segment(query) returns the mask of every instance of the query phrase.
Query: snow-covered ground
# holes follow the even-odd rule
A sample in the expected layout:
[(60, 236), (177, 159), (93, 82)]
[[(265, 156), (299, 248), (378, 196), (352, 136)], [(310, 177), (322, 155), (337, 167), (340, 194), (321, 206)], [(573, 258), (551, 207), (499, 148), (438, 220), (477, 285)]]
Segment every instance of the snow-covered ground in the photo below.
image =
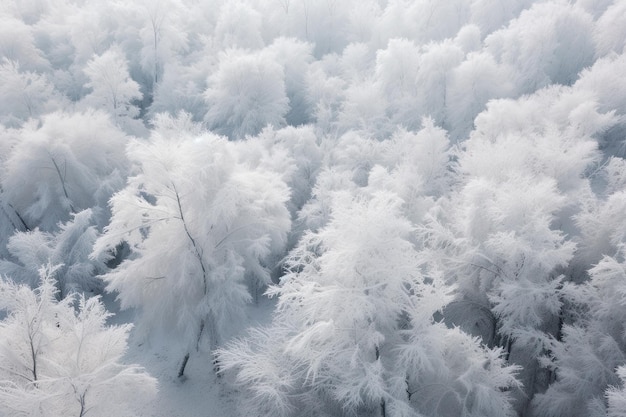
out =
[(158, 386), (159, 392), (154, 400), (139, 414), (146, 417), (222, 417), (236, 415), (236, 407), (233, 398), (212, 369), (210, 356), (208, 352), (193, 352), (188, 363), (185, 377), (177, 378), (177, 365), (181, 360), (165, 345), (159, 345), (153, 344), (132, 344), (126, 356), (126, 361), (143, 365), (151, 375), (158, 379)]
[[(124, 358), (124, 364), (138, 364), (145, 368), (147, 372), (158, 380), (158, 393), (154, 400), (136, 412), (140, 417), (226, 417), (239, 415), (235, 393), (224, 381), (222, 377), (218, 377), (213, 369), (211, 353), (203, 349), (192, 351), (183, 378), (176, 377), (183, 355), (176, 341), (162, 335), (153, 337), (150, 341), (139, 341), (135, 334), (131, 333), (128, 350)], [(235, 330), (234, 334), (245, 334), (245, 325), (262, 325), (270, 321), (275, 302), (261, 296), (258, 303), (250, 305), (247, 312), (249, 321)], [(108, 294), (103, 298), (108, 310), (117, 313), (109, 319), (109, 324), (133, 323), (135, 314), (133, 310), (119, 310), (119, 305), (112, 294)]]

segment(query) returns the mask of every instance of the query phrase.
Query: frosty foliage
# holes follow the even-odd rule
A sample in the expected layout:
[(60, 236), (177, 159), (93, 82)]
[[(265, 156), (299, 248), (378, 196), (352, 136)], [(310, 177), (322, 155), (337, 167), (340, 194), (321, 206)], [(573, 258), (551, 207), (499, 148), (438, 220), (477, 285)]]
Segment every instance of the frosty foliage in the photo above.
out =
[[(556, 192), (554, 182), (519, 176), (500, 183), (480, 177), (470, 180), (459, 195), (461, 200), (450, 221), (445, 213), (430, 219), (420, 232), (429, 251), (434, 252), (430, 258), (433, 263), (446, 270), (449, 282), (456, 284), (458, 291), (456, 300), (444, 311), (444, 316), (451, 322), (474, 334), (481, 336), (486, 343), (504, 346), (511, 361), (524, 366), (520, 376), (526, 390), (534, 389), (536, 375), (538, 364), (533, 355), (526, 357), (526, 352), (543, 349), (538, 341), (542, 332), (555, 332), (562, 304), (559, 293), (561, 279), (555, 270), (566, 265), (572, 257), (575, 246), (566, 240), (562, 233), (551, 229), (554, 213), (561, 209), (565, 201)], [(461, 229), (445, 230), (445, 224), (448, 220)], [(526, 394), (517, 394), (522, 404), (526, 401)], [(517, 193), (521, 193), (526, 197), (520, 200)]]
[(190, 13), (179, 0), (163, 0), (149, 1), (143, 0), (128, 5), (131, 9), (132, 16), (140, 21), (139, 38), (142, 45), (139, 56), (141, 69), (149, 76), (152, 88), (158, 83), (163, 74), (165, 64), (173, 58), (178, 53), (186, 51), (188, 47), (188, 39), (186, 30), (179, 30), (182, 24), (181, 19), (184, 13)]
[(323, 150), (320, 146), (320, 141), (310, 126), (294, 127), (289, 126), (282, 129), (265, 128), (257, 137), (248, 139), (243, 147), (239, 149), (241, 160), (246, 160), (254, 166), (262, 165), (280, 173), (283, 179), (290, 188), (290, 199), (287, 205), (292, 219), (296, 220), (292, 225), (288, 247), (291, 248), (296, 242), (302, 232), (307, 228), (302, 211), (304, 207), (311, 199), (312, 193), (322, 166)]
[(281, 285), (269, 291), (279, 298), (274, 320), (270, 327), (257, 331), (219, 351), (219, 359), (224, 369), (235, 369), (235, 383), (246, 390), (246, 402), (241, 414), (284, 415), (350, 415), (426, 415), (430, 416), (513, 415), (505, 390), (515, 385), (514, 368), (505, 366), (498, 352), (485, 349), (475, 339), (432, 319), (450, 299), (449, 288), (442, 282), (440, 273), (425, 269), (422, 260), (409, 239), (412, 229), (411, 223), (401, 215), (402, 201), (392, 193), (376, 190), (369, 196), (357, 197), (348, 192), (338, 192), (333, 195), (332, 214), (329, 223), (317, 232), (306, 233), (287, 260), (288, 273), (281, 279)]
[(27, 71), (42, 71), (49, 70), (49, 62), (44, 58), (41, 50), (37, 47), (34, 34), (33, 27), (22, 20), (21, 16), (13, 15), (9, 12), (2, 10), (0, 17), (0, 59), (17, 63)]
[(306, 77), (308, 72), (310, 63), (313, 61), (312, 50), (312, 45), (298, 40), (294, 38), (278, 38), (265, 49), (275, 62), (279, 63), (283, 68), (284, 73), (285, 91), (289, 101), (289, 110), (285, 117), (286, 123), (292, 126), (297, 126), (309, 122), (311, 118), (311, 103), (306, 91), (307, 83)]
[(626, 393), (624, 389), (624, 383), (626, 383), (626, 375), (624, 366), (619, 366), (616, 371), (620, 379), (622, 384), (622, 388), (614, 387), (610, 387), (607, 391), (606, 396), (608, 403), (608, 417), (623, 417), (626, 413)]
[(171, 115), (175, 115), (183, 111), (192, 115), (194, 120), (198, 121), (202, 121), (207, 109), (203, 94), (204, 84), (206, 80), (205, 74), (197, 69), (173, 62), (169, 64), (165, 67), (160, 81), (155, 87), (151, 103), (147, 113), (151, 119), (159, 118), (159, 114), (165, 112)]
[(399, 129), (385, 141), (372, 140), (354, 132), (347, 133), (335, 141), (327, 140), (322, 146), (329, 146), (326, 151), (327, 157), (312, 192), (312, 197), (302, 208), (298, 214), (299, 220), (306, 228), (316, 230), (328, 221), (331, 196), (334, 191), (352, 189), (372, 184), (383, 190), (393, 191), (404, 200), (405, 215), (413, 221), (419, 222), (433, 202), (433, 197), (438, 197), (447, 192), (451, 182), (450, 161), (454, 153), (445, 130), (437, 127), (430, 118), (424, 118), (421, 122), (421, 129), (416, 133), (403, 129)]
[(66, 104), (63, 98), (55, 89), (46, 76), (30, 71), (23, 71), (17, 61), (11, 61), (6, 59), (0, 65), (0, 118), (0, 122), (6, 126), (19, 127), (27, 120), (64, 107)]
[(0, 307), (6, 314), (0, 324), (0, 411), (3, 415), (22, 416), (51, 416), (69, 415), (82, 416), (92, 414), (102, 416), (137, 415), (144, 401), (148, 401), (156, 394), (156, 381), (137, 365), (123, 365), (120, 361), (127, 348), (127, 339), (132, 325), (112, 326), (105, 324), (110, 315), (98, 297), (89, 298), (70, 296), (57, 300), (57, 291), (54, 276), (56, 268), (49, 265), (40, 270), (40, 284), (34, 290), (24, 285), (18, 285), (4, 278), (0, 282)]
[[(256, 10), (243, 2), (237, 1), (232, 2), (225, 2), (221, 7), (219, 13), (219, 17), (216, 23), (214, 31), (214, 36), (219, 45), (225, 48), (260, 49), (264, 46), (264, 42), (261, 31), (262, 27), (262, 15)], [(241, 22), (247, 22), (243, 26)]]
[[(483, 337), (484, 341), (505, 346), (510, 360), (525, 367), (520, 376), (526, 392), (545, 389), (550, 376), (540, 369), (536, 356), (547, 349), (544, 334), (556, 336), (560, 330), (563, 305), (561, 290), (565, 277), (559, 274), (574, 260), (576, 245), (566, 234), (579, 232), (570, 215), (589, 208), (590, 182), (585, 173), (600, 160), (597, 138), (618, 121), (613, 112), (605, 113), (599, 109), (592, 92), (575, 84), (571, 87), (549, 87), (525, 98), (493, 100), (474, 121), (475, 128), (464, 143), (455, 168), (461, 176), (457, 194), (450, 194), (451, 201), (432, 213), (421, 233), (428, 249), (433, 251), (433, 260), (459, 288), (457, 298), (444, 313), (448, 321)], [(523, 414), (529, 394), (520, 394), (518, 398), (518, 411)]]
[[(624, 209), (626, 209), (626, 191), (622, 186), (620, 190), (609, 195), (605, 201), (594, 201), (585, 206), (585, 210), (578, 214), (575, 219), (581, 230), (582, 240), (580, 247), (580, 261), (590, 264), (596, 264), (604, 255), (613, 256), (617, 254), (620, 248), (626, 241), (626, 221), (622, 215)], [(612, 168), (610, 163), (607, 167), (607, 171)]]
[[(189, 0), (4, 0), (0, 2), (0, 271), (19, 283), (37, 287), (41, 265), (57, 264), (54, 296), (63, 304), (67, 293), (117, 292), (124, 308), (137, 308), (138, 335), (152, 336), (162, 350), (185, 354), (181, 374), (193, 348), (209, 363), (207, 348), (223, 347), (219, 354), (239, 391), (227, 391), (236, 399), (247, 397), (242, 412), (252, 415), (430, 415), (623, 416), (625, 366), (622, 281), (626, 235), (626, 8), (624, 0), (272, 0), (201, 1)], [(269, 323), (257, 324), (246, 303), (269, 307), (262, 293), (269, 283), (278, 307)], [(53, 399), (31, 383), (22, 403), (38, 406)], [(253, 321), (249, 335), (225, 346), (226, 340)], [(37, 413), (27, 408), (0, 414)], [(108, 401), (94, 398), (93, 411)], [(50, 408), (57, 416), (75, 412)]]
[(73, 215), (73, 219), (64, 224), (59, 225), (59, 230), (55, 232), (44, 232), (38, 229), (25, 232), (17, 232), (10, 237), (7, 246), (11, 260), (0, 260), (0, 270), (3, 275), (8, 276), (19, 283), (24, 283), (36, 288), (40, 279), (39, 272), (42, 267), (50, 263), (58, 266), (55, 270), (55, 282), (58, 290), (56, 295), (61, 299), (73, 292), (101, 292), (101, 281), (95, 276), (105, 271), (105, 264), (89, 258), (94, 243), (98, 235), (96, 228), (93, 222), (93, 213), (91, 209), (87, 209)]
[[(0, 173), (3, 203), (19, 217), (18, 230), (33, 230), (37, 227), (44, 231), (55, 230), (59, 222), (65, 222), (71, 219), (71, 214), (96, 206), (105, 209), (110, 195), (122, 185), (127, 163), (124, 152), (127, 136), (114, 125), (104, 112), (88, 111), (82, 113), (57, 112), (46, 115), (40, 125), (35, 121), (26, 124), (16, 133), (18, 138), (10, 149)], [(104, 215), (95, 221), (100, 225), (106, 221), (105, 213), (95, 213)]]
[(118, 267), (103, 276), (108, 290), (118, 292), (122, 308), (139, 307), (141, 330), (148, 335), (154, 329), (161, 329), (171, 336), (179, 336), (188, 350), (206, 336), (211, 347), (217, 346), (227, 334), (232, 322), (243, 317), (243, 308), (253, 293), (270, 282), (267, 261), (272, 254), (282, 252), (290, 226), (290, 217), (286, 205), (289, 195), (288, 188), (278, 174), (262, 167), (251, 167), (244, 161), (238, 161), (238, 145), (212, 134), (202, 133), (197, 136), (186, 130), (171, 130), (167, 127), (155, 129), (150, 141), (134, 141), (129, 144), (127, 154), (135, 169), (125, 188), (111, 198), (112, 219), (94, 246), (93, 257), (106, 260), (123, 242), (130, 247), (131, 256)]
[(117, 125), (122, 127), (131, 128), (132, 120), (139, 115), (139, 109), (133, 102), (143, 98), (138, 85), (129, 75), (127, 62), (121, 51), (116, 48), (111, 48), (99, 56), (93, 57), (86, 65), (84, 71), (90, 81), (85, 85), (92, 90), (83, 100), (85, 104), (97, 109), (103, 109), (110, 114)]
[(582, 9), (573, 5), (561, 2), (537, 2), (510, 22), (507, 27), (493, 33), (485, 39), (486, 48), (501, 63), (511, 68), (513, 81), (520, 93), (528, 93), (552, 83), (568, 85), (575, 81), (579, 72), (593, 62), (594, 46), (592, 31), (593, 25), (592, 17)]
[(209, 127), (220, 133), (236, 139), (259, 133), (261, 129), (268, 124), (279, 127), (285, 124), (285, 117), (289, 110), (289, 101), (286, 91), (283, 68), (266, 54), (260, 53), (252, 55), (233, 49), (222, 53), (219, 58), (219, 67), (215, 74), (211, 75), (208, 80), (208, 87), (204, 94), (208, 109), (204, 119)]
[(551, 353), (544, 363), (556, 372), (556, 380), (545, 393), (536, 396), (534, 405), (538, 415), (549, 416), (585, 416), (596, 400), (603, 398), (605, 391), (609, 402), (609, 415), (616, 415), (615, 405), (623, 401), (623, 395), (617, 387), (622, 381), (623, 373), (620, 369), (626, 359), (626, 341), (624, 337), (624, 321), (626, 314), (623, 303), (623, 298), (626, 291), (626, 271), (624, 257), (625, 253), (623, 243), (615, 256), (605, 256), (590, 270), (591, 280), (587, 283), (569, 288), (566, 294), (570, 302), (586, 313), (576, 324), (564, 326), (562, 339), (551, 340)]

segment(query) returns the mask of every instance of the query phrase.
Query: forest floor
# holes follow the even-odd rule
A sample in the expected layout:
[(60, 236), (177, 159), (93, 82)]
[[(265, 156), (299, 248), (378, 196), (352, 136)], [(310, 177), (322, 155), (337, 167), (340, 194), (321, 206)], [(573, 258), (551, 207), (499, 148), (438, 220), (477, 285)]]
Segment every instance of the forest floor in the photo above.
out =
[(182, 358), (176, 358), (177, 354), (165, 344), (158, 346), (154, 343), (149, 346), (145, 344), (139, 345), (132, 343), (125, 358), (128, 364), (134, 363), (142, 365), (153, 376), (158, 379), (158, 393), (156, 397), (141, 413), (141, 417), (228, 417), (237, 415), (232, 393), (227, 392), (227, 388), (216, 375), (211, 365), (209, 352), (192, 352), (183, 378), (177, 378), (178, 366)]
[[(166, 335), (154, 335), (149, 342), (141, 341), (131, 332), (128, 350), (124, 358), (124, 364), (137, 364), (145, 368), (147, 372), (158, 380), (158, 395), (140, 411), (139, 417), (229, 417), (238, 415), (235, 392), (214, 372), (211, 353), (205, 349), (191, 352), (183, 379), (177, 376), (183, 355), (178, 343)], [(247, 311), (248, 320), (242, 328), (234, 330), (234, 334), (243, 335), (247, 326), (257, 326), (269, 323), (274, 305), (273, 301), (261, 296), (257, 304), (251, 304)], [(135, 319), (135, 312), (131, 310), (119, 311), (119, 306), (112, 295), (107, 295), (103, 300), (109, 310), (116, 314), (109, 319), (109, 324), (133, 323)]]

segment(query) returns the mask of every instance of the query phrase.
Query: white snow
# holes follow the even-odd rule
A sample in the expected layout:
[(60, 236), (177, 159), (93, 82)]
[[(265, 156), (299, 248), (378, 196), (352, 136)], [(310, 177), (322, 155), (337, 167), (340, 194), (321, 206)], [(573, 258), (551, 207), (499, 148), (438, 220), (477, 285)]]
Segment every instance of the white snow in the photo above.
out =
[[(154, 335), (150, 341), (139, 342), (135, 334), (131, 333), (128, 350), (124, 358), (125, 364), (138, 364), (144, 367), (150, 375), (158, 379), (158, 395), (141, 413), (139, 417), (223, 417), (238, 416), (236, 393), (213, 369), (211, 353), (203, 349), (192, 351), (183, 378), (177, 378), (178, 369), (184, 356), (176, 341), (162, 335)], [(234, 335), (243, 335), (247, 326), (267, 324), (271, 319), (271, 314), (275, 305), (274, 300), (260, 296), (258, 303), (249, 305), (247, 312), (248, 322), (233, 324), (240, 327), (232, 330)], [(106, 294), (103, 300), (108, 310), (116, 313), (109, 321), (110, 325), (133, 322), (136, 312), (132, 310), (119, 311), (119, 303), (115, 301), (113, 294)]]

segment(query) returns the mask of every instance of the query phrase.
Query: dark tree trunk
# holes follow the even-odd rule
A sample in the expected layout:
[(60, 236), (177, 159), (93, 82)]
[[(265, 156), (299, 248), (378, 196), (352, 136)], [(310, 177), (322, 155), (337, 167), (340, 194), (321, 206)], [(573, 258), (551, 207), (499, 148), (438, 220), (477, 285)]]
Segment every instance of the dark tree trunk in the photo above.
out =
[(180, 378), (184, 376), (184, 372), (189, 359), (190, 355), (189, 353), (186, 353), (184, 357), (180, 369), (179, 367), (178, 377)]

